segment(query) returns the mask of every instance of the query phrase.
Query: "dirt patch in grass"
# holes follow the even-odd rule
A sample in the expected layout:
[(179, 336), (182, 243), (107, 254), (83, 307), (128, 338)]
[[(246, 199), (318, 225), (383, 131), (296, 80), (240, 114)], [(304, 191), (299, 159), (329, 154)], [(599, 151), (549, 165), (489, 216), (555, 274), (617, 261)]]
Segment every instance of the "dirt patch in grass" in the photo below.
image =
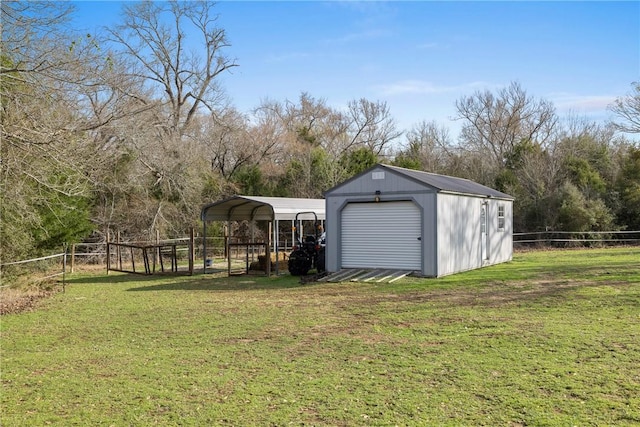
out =
[(603, 286), (620, 287), (630, 286), (628, 282), (614, 280), (606, 282), (602, 282), (590, 280), (564, 280), (556, 281), (544, 279), (535, 280), (489, 283), (479, 287), (465, 288), (461, 286), (451, 290), (435, 289), (431, 290), (427, 288), (419, 291), (415, 291), (388, 293), (375, 293), (365, 294), (354, 292), (346, 292), (341, 300), (333, 303), (342, 306), (345, 311), (357, 307), (372, 307), (382, 304), (394, 304), (412, 303), (421, 304), (430, 302), (437, 305), (466, 306), (483, 306), (493, 308), (526, 304), (544, 300), (550, 302), (556, 300), (563, 300), (566, 294), (580, 289)]
[(0, 315), (13, 314), (31, 310), (37, 307), (42, 300), (56, 294), (62, 290), (58, 287), (48, 287), (46, 288), (8, 288), (0, 289)]

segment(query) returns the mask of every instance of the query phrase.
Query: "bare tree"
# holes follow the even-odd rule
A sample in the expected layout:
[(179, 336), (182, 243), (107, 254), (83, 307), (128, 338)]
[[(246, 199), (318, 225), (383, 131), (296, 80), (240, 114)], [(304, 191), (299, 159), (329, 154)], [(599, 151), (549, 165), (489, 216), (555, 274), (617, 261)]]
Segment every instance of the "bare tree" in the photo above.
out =
[(271, 116), (262, 116), (257, 118), (257, 123), (250, 125), (247, 117), (231, 107), (219, 115), (208, 120), (206, 128), (203, 133), (202, 143), (206, 146), (206, 152), (211, 161), (211, 169), (218, 173), (227, 181), (231, 181), (238, 171), (243, 168), (256, 166), (271, 159), (279, 147), (280, 137), (277, 126), (274, 126)]
[[(54, 244), (60, 245), (64, 239), (75, 238), (84, 231), (84, 226), (74, 229), (74, 223), (79, 224), (77, 213), (86, 214), (86, 201), (90, 188), (85, 172), (91, 168), (93, 160), (86, 144), (85, 134), (78, 132), (77, 122), (81, 113), (76, 105), (77, 95), (87, 73), (84, 64), (95, 60), (95, 48), (90, 36), (79, 37), (66, 27), (73, 9), (70, 5), (53, 2), (26, 2), (12, 1), (1, 3), (2, 28), (0, 74), (1, 121), (0, 126), (0, 171), (1, 247), (4, 254), (10, 256)], [(54, 241), (57, 235), (61, 241)]]
[(475, 93), (471, 96), (465, 96), (456, 102), (457, 114), (457, 119), (464, 120), (460, 137), (461, 142), (470, 149), (485, 153), (490, 156), (497, 167), (504, 166), (509, 156), (518, 144), (524, 141), (529, 141), (544, 148), (551, 142), (558, 120), (553, 106), (550, 102), (543, 100), (537, 100), (528, 96), (518, 83), (513, 82), (507, 87), (501, 90), (495, 95), (489, 91)]
[(350, 143), (347, 149), (354, 146), (363, 146), (368, 148), (377, 156), (385, 155), (390, 143), (402, 135), (402, 132), (397, 129), (395, 121), (391, 115), (388, 105), (384, 102), (373, 102), (363, 98), (358, 100), (350, 101), (348, 105), (348, 115), (350, 123), (349, 128)]
[[(328, 106), (325, 100), (314, 98), (304, 91), (296, 102), (291, 101), (279, 102), (266, 100), (254, 111), (252, 133), (264, 139), (263, 143), (265, 147), (272, 146), (268, 160), (261, 163), (261, 168), (268, 177), (282, 176), (283, 168), (289, 168), (289, 174), (295, 174), (297, 186), (291, 189), (298, 196), (303, 195), (317, 197), (318, 193), (340, 182), (344, 177), (344, 171), (337, 162), (350, 144), (347, 132), (348, 122), (342, 113)], [(300, 190), (303, 186), (307, 190)]]
[(341, 134), (346, 128), (339, 113), (327, 105), (326, 100), (312, 97), (309, 93), (302, 92), (297, 102), (287, 100), (283, 103), (268, 101), (258, 109), (264, 113), (268, 112), (279, 119), (288, 133), (292, 136), (294, 141), (308, 147), (320, 147), (331, 152), (339, 150)]
[[(229, 45), (224, 29), (216, 27), (217, 16), (213, 11), (214, 3), (202, 1), (173, 1), (167, 2), (158, 2), (146, 1), (124, 6), (124, 23), (110, 30), (112, 40), (122, 47), (124, 55), (131, 60), (134, 74), (144, 79), (149, 86), (155, 90), (155, 95), (163, 98), (167, 106), (167, 122), (158, 122), (158, 126), (166, 131), (183, 136), (198, 111), (203, 107), (212, 114), (224, 99), (223, 93), (217, 79), (222, 73), (236, 66), (235, 61), (227, 57), (223, 52)], [(188, 49), (187, 38), (192, 36), (198, 38), (194, 44), (202, 49), (202, 55)], [(195, 30), (187, 34), (188, 27)]]
[[(139, 231), (157, 229), (168, 233), (177, 232), (195, 219), (208, 170), (206, 146), (212, 129), (221, 134), (215, 127), (222, 123), (217, 117), (226, 107), (226, 99), (219, 82), (219, 75), (238, 65), (223, 52), (229, 46), (224, 29), (216, 27), (217, 19), (213, 3), (182, 1), (159, 2), (145, 1), (124, 5), (122, 24), (108, 30), (108, 39), (114, 47), (113, 62), (124, 67), (127, 71), (114, 77), (107, 90), (89, 100), (98, 124), (109, 123), (109, 132), (100, 129), (102, 143), (109, 149), (117, 148), (122, 154), (129, 172), (135, 179), (136, 185), (130, 185), (128, 197), (134, 197), (140, 202), (138, 220), (134, 225)], [(122, 124), (128, 127), (123, 133)]]
[(348, 178), (348, 173), (341, 163), (356, 149), (368, 149), (376, 158), (390, 153), (390, 144), (402, 134), (397, 128), (386, 103), (369, 101), (365, 99), (349, 102), (348, 111), (343, 112), (328, 106), (325, 100), (314, 98), (304, 91), (296, 102), (288, 101), (282, 102), (266, 101), (254, 112), (254, 116), (270, 124), (264, 129), (273, 129), (272, 135), (276, 135), (278, 149), (273, 151), (271, 162), (261, 165), (263, 170), (289, 168), (288, 174), (297, 184), (291, 190), (297, 195), (317, 196), (323, 191)]
[(447, 160), (455, 150), (448, 129), (434, 121), (428, 122), (423, 120), (406, 133), (406, 146), (403, 152), (405, 156), (415, 159), (419, 162), (422, 170), (437, 173), (441, 173), (445, 171)]
[(640, 133), (640, 81), (632, 82), (632, 91), (622, 97), (617, 98), (609, 108), (620, 120), (619, 122), (613, 122), (616, 129), (622, 132), (631, 133)]
[(7, 78), (24, 78), (23, 76), (36, 73), (42, 76), (47, 76), (54, 79), (68, 69), (68, 62), (76, 63), (77, 59), (75, 55), (66, 55), (62, 46), (71, 52), (75, 44), (73, 38), (69, 37), (70, 33), (65, 32), (64, 28), (69, 22), (74, 8), (71, 3), (48, 1), (31, 2), (27, 1), (4, 1), (0, 4), (2, 20), (2, 50), (3, 60), (0, 66), (0, 75), (10, 74)]

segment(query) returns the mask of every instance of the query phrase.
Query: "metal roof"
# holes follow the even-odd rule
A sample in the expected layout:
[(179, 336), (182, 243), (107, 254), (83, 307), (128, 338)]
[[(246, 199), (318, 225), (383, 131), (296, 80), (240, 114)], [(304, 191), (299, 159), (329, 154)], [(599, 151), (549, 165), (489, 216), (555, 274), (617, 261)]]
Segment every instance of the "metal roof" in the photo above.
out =
[(515, 199), (509, 195), (467, 179), (431, 173), (387, 165), (379, 165), (385, 168), (392, 170), (409, 177), (417, 181), (424, 183), (444, 192), (458, 193), (463, 194), (485, 196), (506, 199)]
[(325, 194), (331, 193), (345, 184), (371, 172), (373, 170), (381, 168), (386, 170), (392, 173), (406, 177), (412, 180), (429, 186), (439, 192), (477, 196), (484, 197), (491, 197), (513, 201), (514, 197), (491, 188), (467, 179), (443, 175), (416, 170), (408, 169), (400, 167), (382, 164), (378, 164), (372, 167), (327, 191)]
[[(269, 197), (247, 196), (233, 196), (233, 197), (206, 205), (202, 208), (201, 215), (201, 220), (208, 221), (251, 220), (294, 220), (296, 215), (303, 212), (315, 212), (318, 220), (325, 220), (325, 199), (319, 199), (289, 198)], [(305, 219), (313, 219), (313, 215), (301, 215), (300, 218)]]

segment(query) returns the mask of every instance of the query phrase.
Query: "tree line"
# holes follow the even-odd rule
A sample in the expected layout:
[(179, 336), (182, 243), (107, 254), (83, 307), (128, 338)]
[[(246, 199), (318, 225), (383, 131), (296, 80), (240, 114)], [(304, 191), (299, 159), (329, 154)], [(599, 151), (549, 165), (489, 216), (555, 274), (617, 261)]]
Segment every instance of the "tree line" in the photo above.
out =
[(104, 241), (108, 232), (117, 232), (130, 239), (147, 239), (159, 232), (164, 237), (182, 236), (192, 227), (198, 228), (201, 205), (236, 194), (320, 198), (327, 190), (378, 162), (470, 179), (515, 196), (515, 231), (560, 230), (570, 231), (640, 230), (640, 147), (627, 135), (640, 133), (640, 82), (631, 83), (630, 93), (617, 99), (610, 107), (619, 121), (603, 124), (577, 118), (559, 117), (552, 102), (530, 96), (517, 81), (498, 91), (478, 91), (458, 99), (455, 105), (462, 132), (454, 141), (445, 125), (426, 119), (407, 130), (399, 128), (385, 101), (354, 98), (343, 110), (330, 107), (326, 100), (303, 92), (296, 100), (264, 100), (249, 113), (239, 112), (222, 86), (220, 76), (241, 65), (230, 55), (232, 49), (224, 29), (218, 26), (214, 3), (205, 2), (145, 2), (124, 4), (120, 23), (99, 34), (79, 34), (69, 26), (75, 9), (71, 3), (2, 1), (2, 37), (0, 54), (1, 142), (0, 245), (5, 261), (57, 249), (62, 244), (88, 239)]

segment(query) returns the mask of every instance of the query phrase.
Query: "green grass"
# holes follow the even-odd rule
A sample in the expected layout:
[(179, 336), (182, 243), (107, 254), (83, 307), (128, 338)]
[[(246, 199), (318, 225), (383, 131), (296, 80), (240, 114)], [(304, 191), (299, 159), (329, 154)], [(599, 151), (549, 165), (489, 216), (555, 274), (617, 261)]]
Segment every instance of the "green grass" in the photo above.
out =
[(640, 425), (640, 247), (518, 253), (512, 262), (439, 279), (406, 278), (392, 284), (354, 283), (300, 285), (295, 278), (183, 276), (74, 275), (63, 292), (43, 302), (36, 311), (2, 317), (1, 426), (76, 425), (146, 426), (151, 425), (252, 425), (405, 426), (428, 425), (582, 426)]

